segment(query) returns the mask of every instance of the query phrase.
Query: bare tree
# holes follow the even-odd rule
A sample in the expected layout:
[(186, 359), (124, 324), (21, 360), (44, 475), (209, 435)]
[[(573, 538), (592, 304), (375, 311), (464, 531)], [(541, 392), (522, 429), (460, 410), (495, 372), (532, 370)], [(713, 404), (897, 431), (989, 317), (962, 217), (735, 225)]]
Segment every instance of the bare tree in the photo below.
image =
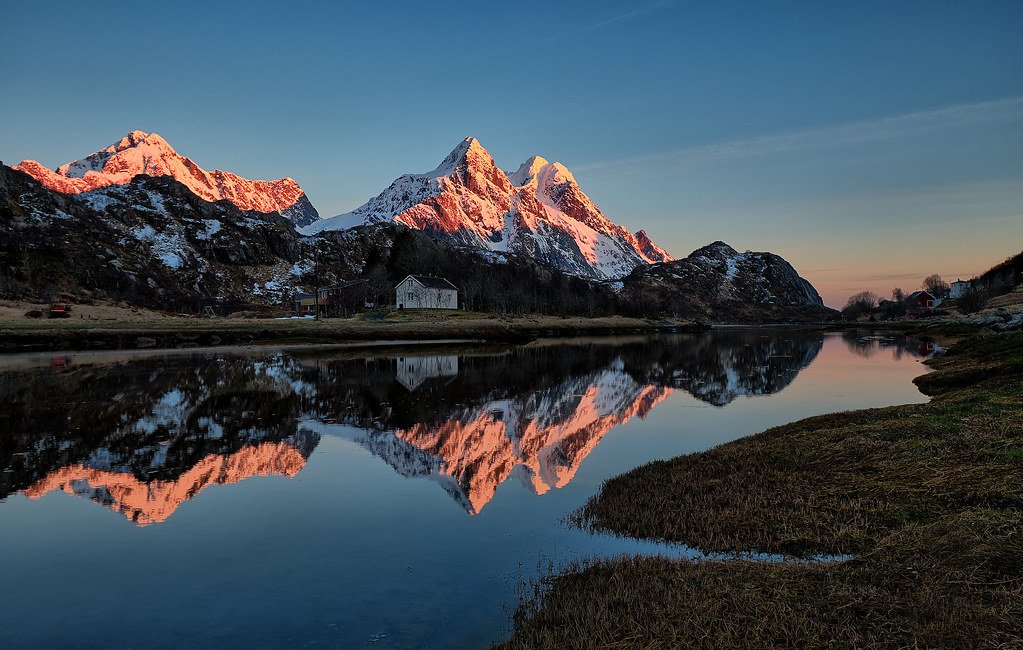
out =
[(468, 311), (480, 310), (478, 302), (485, 285), (484, 279), (481, 274), (475, 274), (471, 274), (464, 278), (462, 282), (462, 299), (463, 307)]
[(390, 304), (393, 297), (393, 287), (383, 266), (378, 264), (373, 266), (366, 275), (367, 279), (367, 289), (368, 299), (376, 305), (386, 305)]
[(842, 311), (843, 315), (853, 319), (874, 309), (878, 304), (879, 300), (877, 295), (869, 291), (862, 291), (850, 297)]
[(923, 279), (922, 288), (932, 295), (941, 298), (947, 296), (949, 289), (949, 284), (943, 280), (939, 274), (933, 274)]
[(905, 299), (906, 295), (904, 291), (901, 288), (897, 287), (892, 290), (891, 297), (892, 301), (897, 303), (901, 302)]

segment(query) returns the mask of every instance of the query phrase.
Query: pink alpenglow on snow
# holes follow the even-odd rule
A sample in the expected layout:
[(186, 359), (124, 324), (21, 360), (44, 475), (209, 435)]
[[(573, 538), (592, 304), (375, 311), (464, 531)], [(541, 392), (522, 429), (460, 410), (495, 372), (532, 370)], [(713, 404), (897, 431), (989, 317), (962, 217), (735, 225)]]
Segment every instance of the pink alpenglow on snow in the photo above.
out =
[(652, 242), (643, 230), (635, 234), (608, 219), (579, 186), (571, 172), (564, 165), (533, 155), (511, 174), (498, 169), (491, 156), (474, 137), (465, 138), (431, 173), (401, 175), (386, 190), (354, 211), (319, 221), (302, 229), (306, 235), (391, 220), (465, 246), (487, 251), (499, 260), (502, 253), (517, 253), (540, 261), (572, 274), (602, 279), (623, 277), (639, 266), (674, 259), (663, 249)]
[(219, 170), (207, 171), (188, 158), (179, 154), (159, 134), (133, 130), (118, 142), (78, 160), (66, 164), (52, 170), (33, 160), (26, 160), (14, 168), (32, 176), (49, 189), (68, 194), (77, 194), (111, 186), (129, 184), (137, 175), (170, 176), (183, 184), (196, 195), (208, 201), (228, 200), (240, 209), (264, 212), (277, 212), (300, 226), (310, 225), (320, 217), (296, 181), (288, 177), (272, 181), (246, 179), (229, 172)]

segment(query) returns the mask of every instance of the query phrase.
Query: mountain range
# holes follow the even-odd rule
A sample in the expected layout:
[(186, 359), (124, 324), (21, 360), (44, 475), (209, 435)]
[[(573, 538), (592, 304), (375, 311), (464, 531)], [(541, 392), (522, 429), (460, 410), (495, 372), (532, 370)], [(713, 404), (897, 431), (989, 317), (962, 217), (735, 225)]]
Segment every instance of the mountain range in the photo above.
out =
[(313, 223), (301, 230), (306, 234), (390, 221), (394, 221), (465, 246), (495, 253), (517, 252), (571, 274), (605, 279), (622, 277), (638, 266), (673, 259), (664, 249), (654, 244), (642, 229), (634, 234), (607, 218), (579, 186), (574, 176), (563, 164), (532, 155), (514, 172), (506, 173), (498, 168), (490, 154), (475, 138), (468, 137), (443, 159), (439, 166), (426, 174), (403, 174), (384, 191), (354, 211)]
[(401, 175), (384, 191), (352, 212), (322, 220), (298, 183), (289, 177), (273, 181), (251, 180), (220, 170), (209, 172), (175, 151), (161, 135), (134, 130), (112, 145), (52, 170), (31, 159), (15, 166), (51, 189), (66, 194), (83, 194), (106, 187), (126, 185), (140, 175), (173, 177), (206, 201), (227, 200), (243, 211), (276, 212), (294, 222), (304, 235), (393, 221), (466, 247), (496, 253), (516, 252), (571, 274), (599, 278), (619, 278), (641, 265), (673, 259), (641, 230), (634, 234), (607, 218), (579, 186), (571, 172), (562, 163), (552, 163), (539, 156), (531, 156), (513, 173), (502, 172), (476, 138), (466, 138), (430, 173)]
[(52, 170), (30, 159), (14, 167), (0, 166), (0, 293), (9, 298), (49, 299), (46, 295), (123, 300), (136, 304), (192, 309), (211, 302), (238, 307), (288, 305), (289, 296), (318, 284), (373, 278), (377, 300), (386, 300), (390, 287), (406, 273), (430, 273), (450, 278), (461, 288), (464, 307), (484, 310), (575, 314), (620, 313), (649, 316), (667, 315), (713, 320), (819, 319), (831, 315), (815, 290), (781, 257), (768, 253), (739, 253), (719, 241), (677, 261), (642, 230), (632, 232), (609, 219), (584, 192), (566, 166), (533, 155), (512, 172), (502, 171), (476, 138), (465, 138), (428, 174), (403, 174), (381, 193), (351, 212), (322, 220), (301, 187), (291, 177), (273, 181), (250, 180), (221, 170), (209, 172), (178, 153), (158, 134), (133, 131), (110, 146)]

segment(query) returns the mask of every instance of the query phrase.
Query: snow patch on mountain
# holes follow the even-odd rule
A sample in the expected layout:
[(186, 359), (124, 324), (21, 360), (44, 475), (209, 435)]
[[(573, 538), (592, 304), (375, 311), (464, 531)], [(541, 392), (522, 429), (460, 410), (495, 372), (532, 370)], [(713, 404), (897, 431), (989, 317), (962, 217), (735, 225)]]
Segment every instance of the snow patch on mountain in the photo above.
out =
[(178, 232), (157, 232), (149, 224), (131, 231), (134, 238), (148, 245), (153, 255), (169, 268), (174, 269), (180, 268), (184, 262), (184, 252), (191, 249), (183, 235)]

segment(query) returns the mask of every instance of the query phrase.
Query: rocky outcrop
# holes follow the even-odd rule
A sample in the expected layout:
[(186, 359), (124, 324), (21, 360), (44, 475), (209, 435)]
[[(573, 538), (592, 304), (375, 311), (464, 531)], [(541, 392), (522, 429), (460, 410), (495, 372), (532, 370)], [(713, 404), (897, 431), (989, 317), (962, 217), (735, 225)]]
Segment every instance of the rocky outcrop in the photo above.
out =
[(718, 322), (797, 321), (829, 320), (838, 313), (824, 306), (821, 297), (810, 283), (799, 275), (787, 261), (775, 254), (764, 252), (739, 252), (720, 241), (698, 249), (683, 259), (638, 268), (622, 281), (623, 292), (636, 300), (655, 303), (660, 311), (685, 317)]

